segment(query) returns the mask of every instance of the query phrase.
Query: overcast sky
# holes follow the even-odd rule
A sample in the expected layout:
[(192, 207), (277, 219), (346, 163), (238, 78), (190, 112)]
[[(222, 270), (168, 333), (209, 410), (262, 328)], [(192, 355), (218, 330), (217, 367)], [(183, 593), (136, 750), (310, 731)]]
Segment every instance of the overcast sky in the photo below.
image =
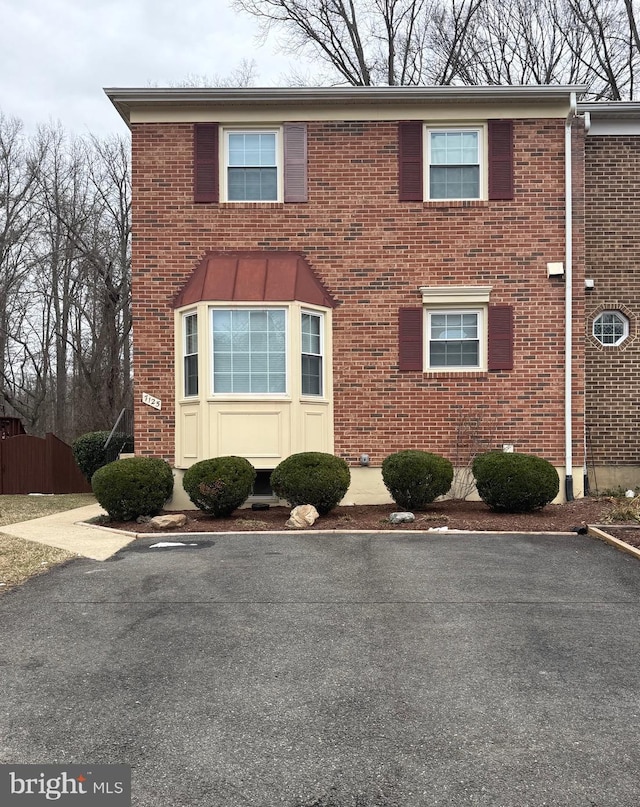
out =
[(162, 87), (178, 83), (191, 75), (224, 76), (240, 65), (243, 58), (255, 58), (257, 69), (256, 86), (277, 86), (291, 67), (290, 60), (278, 52), (275, 37), (259, 48), (256, 42), (257, 25), (252, 19), (231, 10), (227, 0), (0, 0), (0, 113), (20, 118), (29, 132), (39, 124), (59, 121), (69, 133), (105, 135), (127, 132), (126, 127), (103, 92), (102, 87)]

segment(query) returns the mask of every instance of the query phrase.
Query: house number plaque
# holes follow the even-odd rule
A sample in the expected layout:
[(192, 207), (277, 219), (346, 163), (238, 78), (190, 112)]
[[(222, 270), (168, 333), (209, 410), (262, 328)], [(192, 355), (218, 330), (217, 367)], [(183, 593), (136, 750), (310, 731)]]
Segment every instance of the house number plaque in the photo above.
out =
[(161, 400), (150, 395), (146, 393), (142, 393), (142, 402), (155, 409), (160, 410), (161, 408)]

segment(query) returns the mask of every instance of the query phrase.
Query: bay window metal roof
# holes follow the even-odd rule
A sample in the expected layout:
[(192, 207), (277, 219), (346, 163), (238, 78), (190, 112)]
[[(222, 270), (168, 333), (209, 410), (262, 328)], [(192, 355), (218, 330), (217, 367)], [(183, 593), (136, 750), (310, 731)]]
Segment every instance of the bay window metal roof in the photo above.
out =
[(207, 253), (173, 301), (175, 309), (202, 301), (265, 302), (278, 302), (295, 301), (331, 308), (335, 307), (336, 303), (314, 273), (304, 256), (299, 253), (286, 251), (221, 251)]

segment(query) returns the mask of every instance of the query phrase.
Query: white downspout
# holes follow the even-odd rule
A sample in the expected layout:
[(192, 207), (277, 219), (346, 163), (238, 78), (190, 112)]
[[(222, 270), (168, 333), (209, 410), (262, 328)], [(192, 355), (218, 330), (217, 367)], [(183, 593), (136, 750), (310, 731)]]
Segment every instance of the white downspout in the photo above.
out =
[(573, 229), (572, 224), (572, 123), (577, 111), (576, 98), (576, 92), (571, 92), (570, 97), (570, 110), (565, 122), (565, 496), (567, 501), (574, 501), (573, 484), (572, 426), (572, 352), (573, 348), (572, 329), (572, 289), (573, 285), (572, 248)]

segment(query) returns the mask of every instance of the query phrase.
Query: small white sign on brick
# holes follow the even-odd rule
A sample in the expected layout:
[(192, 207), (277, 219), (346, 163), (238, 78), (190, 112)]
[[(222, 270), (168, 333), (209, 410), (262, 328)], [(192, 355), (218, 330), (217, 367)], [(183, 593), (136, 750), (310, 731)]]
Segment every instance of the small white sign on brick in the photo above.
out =
[(150, 395), (146, 393), (142, 393), (142, 402), (155, 409), (160, 410), (161, 408), (161, 400)]

